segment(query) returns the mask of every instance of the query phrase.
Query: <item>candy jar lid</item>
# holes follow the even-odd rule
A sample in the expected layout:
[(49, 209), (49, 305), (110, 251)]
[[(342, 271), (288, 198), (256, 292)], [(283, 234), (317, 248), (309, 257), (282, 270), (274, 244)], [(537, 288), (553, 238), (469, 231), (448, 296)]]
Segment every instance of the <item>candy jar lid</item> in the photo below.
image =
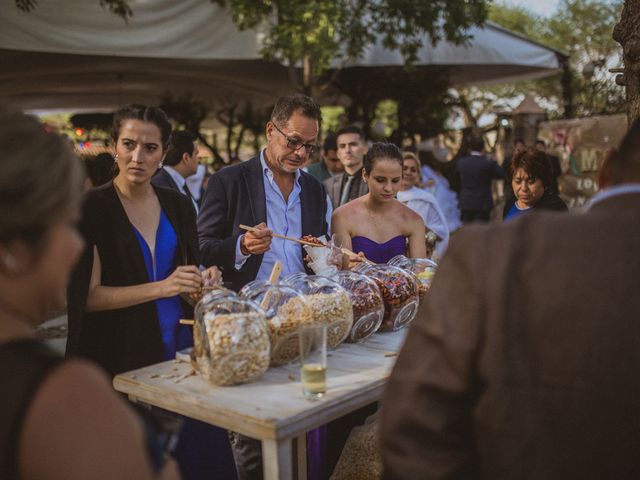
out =
[(392, 265), (382, 264), (378, 264), (369, 267), (364, 273), (375, 280), (381, 292), (385, 306), (385, 312), (381, 329), (384, 330), (397, 330), (406, 326), (412, 321), (416, 314), (419, 303), (418, 289), (419, 290), (417, 277), (411, 272)]
[(301, 293), (290, 287), (280, 284), (266, 284), (249, 290), (243, 294), (243, 298), (247, 298), (253, 300), (265, 311), (271, 339), (271, 365), (279, 365), (296, 360), (299, 356), (299, 346), (298, 331), (301, 326), (313, 324), (314, 322), (312, 311), (305, 298)]
[(252, 291), (254, 291), (258, 288), (269, 284), (269, 280), (254, 280), (249, 282), (242, 287), (238, 292), (238, 296), (242, 297), (246, 297), (250, 296)]
[(199, 324), (201, 331), (201, 349), (208, 364), (208, 368), (205, 373), (208, 379), (214, 384), (223, 386), (247, 382), (257, 379), (267, 370), (270, 360), (270, 344), (269, 331), (264, 311), (253, 301), (236, 297), (227, 297), (219, 299), (208, 304), (205, 314)]
[(384, 314), (384, 305), (381, 292), (375, 281), (363, 274), (352, 271), (340, 271), (332, 278), (338, 283), (349, 293), (352, 306), (353, 318), (353, 325), (347, 341), (352, 342), (359, 342), (363, 341), (377, 331), (382, 322)]

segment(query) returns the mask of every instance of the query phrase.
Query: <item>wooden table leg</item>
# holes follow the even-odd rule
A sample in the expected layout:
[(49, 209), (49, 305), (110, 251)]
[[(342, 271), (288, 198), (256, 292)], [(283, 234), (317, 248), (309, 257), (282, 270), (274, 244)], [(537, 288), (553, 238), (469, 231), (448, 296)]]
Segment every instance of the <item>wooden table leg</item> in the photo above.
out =
[(292, 480), (292, 443), (290, 439), (282, 440), (269, 440), (262, 440), (263, 468), (264, 480)]
[(306, 432), (295, 438), (296, 445), (297, 461), (297, 480), (307, 480), (307, 445)]

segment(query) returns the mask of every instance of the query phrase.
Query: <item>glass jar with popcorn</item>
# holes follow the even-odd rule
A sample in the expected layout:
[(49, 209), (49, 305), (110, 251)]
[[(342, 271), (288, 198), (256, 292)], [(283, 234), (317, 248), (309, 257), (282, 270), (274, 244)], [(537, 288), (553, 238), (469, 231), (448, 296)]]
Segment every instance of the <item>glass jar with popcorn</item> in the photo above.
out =
[(228, 296), (209, 303), (198, 324), (201, 331), (200, 348), (207, 365), (201, 372), (214, 384), (224, 386), (253, 381), (261, 376), (268, 368), (270, 361), (270, 342), (269, 331), (264, 311), (255, 302), (235, 296)]
[(275, 366), (285, 364), (297, 360), (299, 356), (299, 346), (298, 331), (303, 326), (313, 324), (314, 321), (312, 311), (305, 298), (301, 293), (290, 287), (280, 284), (263, 283), (243, 291), (242, 297), (252, 300), (264, 310), (268, 326), (271, 344), (271, 365)]
[(348, 338), (353, 322), (353, 311), (348, 292), (332, 279), (327, 277), (297, 273), (284, 278), (283, 284), (290, 286), (304, 295), (313, 312), (314, 322), (327, 324), (327, 348), (335, 348)]

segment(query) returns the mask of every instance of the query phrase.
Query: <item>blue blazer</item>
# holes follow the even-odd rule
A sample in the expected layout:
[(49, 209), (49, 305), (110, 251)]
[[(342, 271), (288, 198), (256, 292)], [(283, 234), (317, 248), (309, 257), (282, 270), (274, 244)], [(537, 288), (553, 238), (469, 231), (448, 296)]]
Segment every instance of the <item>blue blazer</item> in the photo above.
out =
[[(247, 161), (221, 169), (210, 178), (204, 197), (198, 220), (198, 232), (202, 263), (206, 266), (218, 266), (223, 272), (225, 284), (229, 283), (231, 288), (237, 290), (256, 277), (264, 255), (251, 255), (239, 271), (235, 270), (235, 256), (237, 240), (244, 231), (239, 228), (240, 224), (252, 226), (267, 221), (266, 204), (262, 167), (258, 155)], [(321, 236), (328, 233), (326, 218), (327, 209), (326, 192), (322, 184), (310, 174), (301, 171), (300, 183), (302, 188), (300, 192), (303, 235)]]

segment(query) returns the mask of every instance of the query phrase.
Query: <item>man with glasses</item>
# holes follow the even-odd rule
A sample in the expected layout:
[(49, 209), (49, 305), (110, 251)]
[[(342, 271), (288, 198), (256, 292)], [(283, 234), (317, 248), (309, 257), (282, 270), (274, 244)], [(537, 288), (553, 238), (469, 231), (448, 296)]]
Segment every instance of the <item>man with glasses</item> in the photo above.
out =
[[(267, 280), (276, 261), (282, 262), (282, 276), (305, 271), (301, 245), (272, 236), (272, 232), (296, 238), (306, 235), (321, 236), (328, 233), (332, 209), (324, 188), (317, 179), (302, 170), (309, 157), (317, 151), (317, 140), (321, 115), (320, 108), (310, 97), (300, 94), (291, 94), (278, 99), (266, 128), (267, 145), (257, 156), (245, 162), (222, 169), (210, 177), (198, 221), (198, 231), (203, 265), (209, 266), (215, 265), (222, 269), (224, 281), (237, 290), (253, 279)], [(238, 435), (233, 448), (240, 480), (262, 478), (260, 442)], [(240, 229), (239, 224), (253, 226), (258, 230), (246, 232)]]
[[(327, 234), (332, 211), (322, 184), (302, 169), (311, 154), (315, 153), (321, 115), (319, 107), (310, 97), (298, 93), (279, 98), (266, 127), (267, 146), (258, 155), (248, 161), (219, 170), (210, 178), (198, 220), (199, 237), (203, 263), (207, 266), (216, 265), (222, 269), (224, 278), (236, 291), (253, 279), (268, 279), (273, 266), (278, 259), (282, 262), (282, 275), (305, 271), (302, 248), (299, 244), (273, 237), (272, 232), (298, 238), (304, 235), (321, 236)], [(246, 232), (238, 228), (240, 224), (254, 226), (258, 231)]]

